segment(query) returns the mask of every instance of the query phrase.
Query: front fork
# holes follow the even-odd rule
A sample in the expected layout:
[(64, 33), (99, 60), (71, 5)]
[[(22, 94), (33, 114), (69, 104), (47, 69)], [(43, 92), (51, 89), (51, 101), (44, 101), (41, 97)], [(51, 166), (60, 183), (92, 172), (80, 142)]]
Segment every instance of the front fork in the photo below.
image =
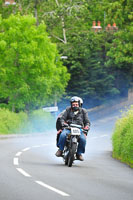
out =
[[(70, 138), (67, 138), (64, 150), (64, 152), (63, 156), (64, 160), (66, 160), (68, 155), (72, 148), (73, 143), (76, 144), (78, 143), (79, 138), (75, 136), (71, 136)], [(74, 160), (78, 159), (76, 157), (77, 148), (77, 144), (76, 147), (74, 156)]]
[(70, 140), (69, 147), (69, 151), (72, 150), (74, 144), (76, 144), (75, 149), (74, 156), (74, 160), (78, 159), (77, 158), (76, 155), (77, 151), (77, 147), (78, 139), (76, 136), (72, 136), (72, 138)]

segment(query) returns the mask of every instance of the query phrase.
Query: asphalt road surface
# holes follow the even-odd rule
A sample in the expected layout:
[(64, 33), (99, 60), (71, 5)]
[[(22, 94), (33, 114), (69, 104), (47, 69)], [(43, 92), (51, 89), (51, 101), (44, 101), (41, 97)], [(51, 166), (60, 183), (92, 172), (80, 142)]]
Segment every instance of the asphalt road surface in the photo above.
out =
[(37, 136), (21, 137), (16, 137), (5, 139), (0, 139), (0, 200), (64, 200), (62, 199), (74, 200), (133, 200), (133, 170), (128, 166), (112, 158), (111, 136), (116, 118), (114, 115), (97, 121), (93, 123), (89, 134), (87, 140), (86, 152), (84, 155), (85, 161), (75, 161), (72, 167), (65, 166), (62, 158), (58, 158), (54, 155), (57, 149), (55, 143), (55, 131), (45, 133)]

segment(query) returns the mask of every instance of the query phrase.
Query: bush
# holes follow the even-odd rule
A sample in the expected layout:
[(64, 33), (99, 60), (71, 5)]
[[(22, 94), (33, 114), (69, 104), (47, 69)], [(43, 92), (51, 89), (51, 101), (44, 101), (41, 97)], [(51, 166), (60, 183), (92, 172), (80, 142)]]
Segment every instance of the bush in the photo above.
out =
[(12, 112), (7, 109), (3, 108), (4, 109), (0, 109), (0, 134), (4, 134), (21, 133), (31, 133), (44, 132), (44, 131), (53, 129), (55, 125), (55, 120), (53, 116), (49, 113), (45, 112), (42, 110), (38, 110), (34, 111), (29, 114), (23, 112), (17, 113)]
[(124, 114), (123, 115), (119, 120), (117, 120), (114, 132), (112, 137), (113, 147), (113, 157), (118, 159), (128, 164), (133, 168), (133, 106), (131, 106), (131, 108)]
[(3, 109), (5, 108), (1, 109), (0, 110), (0, 134), (6, 134), (15, 133), (21, 129), (24, 125), (27, 120), (27, 116), (26, 113), (22, 112), (19, 113), (19, 114), (12, 112), (7, 109)]

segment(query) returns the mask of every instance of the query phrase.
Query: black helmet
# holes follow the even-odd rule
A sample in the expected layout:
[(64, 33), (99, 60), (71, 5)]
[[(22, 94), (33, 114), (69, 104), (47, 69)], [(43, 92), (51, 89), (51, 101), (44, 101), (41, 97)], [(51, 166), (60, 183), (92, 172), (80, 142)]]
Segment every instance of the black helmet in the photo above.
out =
[(79, 103), (79, 107), (82, 107), (83, 103), (83, 102), (82, 98), (75, 96), (73, 96), (70, 101), (71, 105), (72, 105), (73, 102), (78, 102)]

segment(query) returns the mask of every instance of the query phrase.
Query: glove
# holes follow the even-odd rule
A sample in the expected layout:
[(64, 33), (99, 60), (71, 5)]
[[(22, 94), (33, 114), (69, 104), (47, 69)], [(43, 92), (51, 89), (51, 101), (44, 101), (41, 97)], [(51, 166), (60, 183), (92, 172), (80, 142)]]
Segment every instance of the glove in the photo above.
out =
[(59, 135), (62, 131), (62, 129), (61, 129), (57, 131), (57, 135)]
[(87, 135), (90, 128), (88, 127), (90, 126), (86, 126), (83, 128), (83, 132)]

